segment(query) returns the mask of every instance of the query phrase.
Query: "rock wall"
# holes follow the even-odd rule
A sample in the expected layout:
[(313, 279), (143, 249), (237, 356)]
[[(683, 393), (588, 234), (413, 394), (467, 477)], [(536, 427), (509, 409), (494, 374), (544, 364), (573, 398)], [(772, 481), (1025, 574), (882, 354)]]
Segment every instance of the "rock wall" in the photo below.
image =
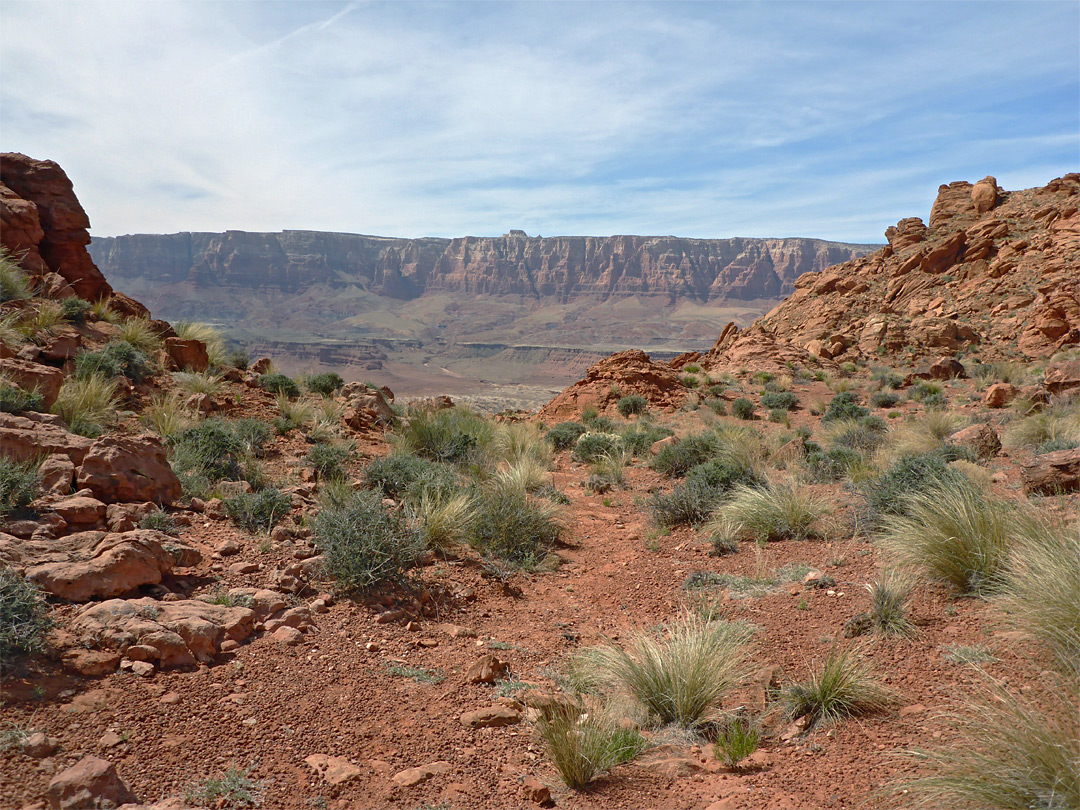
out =
[(876, 247), (803, 239), (689, 239), (633, 236), (532, 238), (517, 230), (499, 237), (481, 237), (405, 239), (307, 231), (264, 233), (229, 231), (220, 234), (192, 233), (94, 238), (90, 253), (111, 278), (166, 283), (190, 282), (198, 287), (278, 288), (291, 292), (318, 284), (353, 283), (377, 294), (408, 300), (429, 292), (518, 295), (567, 300), (578, 295), (601, 297), (640, 294), (699, 300), (775, 298), (790, 293), (799, 275), (864, 255)]

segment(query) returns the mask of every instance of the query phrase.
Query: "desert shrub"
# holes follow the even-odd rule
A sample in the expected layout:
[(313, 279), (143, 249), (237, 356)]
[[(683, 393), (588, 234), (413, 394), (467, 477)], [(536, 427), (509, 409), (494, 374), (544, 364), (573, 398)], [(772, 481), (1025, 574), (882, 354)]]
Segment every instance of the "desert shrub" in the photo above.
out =
[(963, 475), (947, 466), (949, 462), (965, 457), (964, 452), (952, 446), (945, 446), (933, 452), (901, 458), (880, 475), (869, 480), (861, 487), (871, 513), (871, 517), (878, 520), (887, 515), (904, 515), (908, 509), (907, 496), (925, 489), (946, 485), (951, 487), (967, 483)]
[(892, 370), (887, 368), (878, 367), (871, 370), (871, 380), (877, 383), (883, 388), (900, 389), (903, 385), (904, 378)]
[(744, 759), (757, 750), (761, 737), (761, 733), (757, 726), (746, 717), (738, 716), (718, 730), (715, 746), (715, 755), (733, 770), (737, 770)]
[(696, 388), (699, 382), (699, 378), (691, 374), (684, 374), (679, 377), (681, 384), (690, 389)]
[(847, 448), (841, 447), (825, 451), (811, 441), (812, 449), (808, 450), (805, 460), (805, 464), (810, 480), (819, 483), (834, 481), (844, 478), (853, 467), (862, 461), (862, 456), (858, 451)]
[(23, 657), (42, 649), (46, 633), (52, 624), (47, 615), (47, 606), (43, 592), (37, 587), (9, 568), (0, 567), (0, 673), (6, 674), (10, 667)]
[(702, 403), (716, 415), (726, 415), (726, 405), (723, 399), (719, 398), (706, 398)]
[(633, 759), (647, 747), (647, 741), (636, 730), (623, 727), (604, 710), (584, 712), (577, 706), (555, 703), (550, 710), (541, 715), (536, 724), (537, 730), (549, 758), (566, 785), (572, 789), (582, 791), (600, 774), (614, 766)]
[(718, 452), (719, 442), (715, 434), (706, 432), (688, 436), (662, 448), (651, 461), (649, 466), (658, 473), (668, 478), (685, 476), (690, 469), (712, 458)]
[(1053, 653), (1061, 670), (1075, 677), (1080, 676), (1080, 564), (1080, 525), (1054, 526), (1042, 520), (1032, 520), (1027, 529), (1016, 534), (1010, 552), (1010, 564), (1002, 592), (1002, 601), (1015, 622), (1029, 634), (1044, 642)]
[(0, 248), (0, 304), (29, 298), (31, 294), (28, 280), (26, 275), (12, 254), (5, 248)]
[(625, 396), (619, 399), (616, 406), (618, 411), (623, 417), (627, 418), (633, 415), (637, 415), (644, 414), (648, 408), (648, 402), (646, 398), (641, 395), (634, 394)]
[(313, 446), (302, 459), (304, 465), (314, 470), (318, 479), (323, 481), (340, 479), (345, 477), (346, 471), (343, 465), (353, 456), (352, 451), (346, 446), (321, 443)]
[(73, 433), (92, 438), (99, 436), (115, 420), (116, 382), (96, 374), (85, 378), (67, 377), (61, 387), (57, 399), (52, 408), (52, 412), (62, 418)]
[(790, 419), (789, 412), (785, 409), (781, 408), (777, 408), (770, 411), (768, 418), (769, 422), (774, 423), (782, 424), (786, 426), (790, 426)]
[(708, 529), (710, 535), (720, 535), (728, 538), (747, 539), (762, 542), (790, 539), (801, 540), (813, 536), (813, 523), (828, 510), (826, 505), (814, 495), (792, 485), (775, 485), (760, 487), (742, 485), (734, 490), (726, 502), (721, 505)]
[(755, 409), (753, 404), (749, 399), (743, 398), (738, 398), (732, 402), (732, 413), (736, 418), (748, 421), (754, 419), (754, 415)]
[(144, 353), (130, 343), (123, 341), (112, 341), (98, 352), (80, 352), (75, 358), (75, 376), (83, 380), (94, 375), (100, 375), (109, 378), (124, 376), (137, 385), (153, 374), (155, 366)]
[(5, 455), (0, 455), (0, 517), (23, 510), (37, 497), (40, 486), (40, 480), (38, 472), (38, 464), (31, 461), (21, 462)]
[(263, 786), (257, 781), (250, 779), (246, 773), (234, 768), (227, 771), (220, 777), (210, 777), (188, 788), (184, 794), (184, 802), (202, 807), (229, 808), (239, 808), (256, 807), (262, 804)]
[(896, 405), (900, 400), (899, 396), (890, 392), (881, 391), (874, 394), (871, 398), (871, 404), (876, 408), (890, 408)]
[(338, 587), (345, 592), (360, 592), (385, 581), (397, 579), (405, 571), (412, 567), (424, 549), (423, 538), (400, 515), (384, 508), (381, 494), (371, 490), (358, 490), (327, 501), (314, 519), (313, 528), (314, 539), (322, 553), (326, 572), (337, 580)]
[(587, 413), (583, 416), (582, 420), (590, 432), (601, 433), (618, 433), (619, 427), (611, 418), (597, 414), (591, 414)]
[(913, 753), (931, 775), (899, 785), (916, 797), (916, 807), (930, 808), (957, 807), (1002, 810), (1069, 810), (1080, 807), (1080, 714), (1076, 710), (1080, 697), (1076, 678), (1051, 678), (1052, 687), (1034, 700), (1013, 694), (1002, 683), (992, 683), (986, 693), (972, 697), (954, 722), (964, 744)]
[(569, 421), (556, 424), (546, 432), (546, 437), (555, 450), (565, 450), (571, 448), (576, 442), (578, 438), (589, 429), (580, 422)]
[(576, 460), (585, 463), (590, 463), (594, 462), (603, 455), (615, 452), (621, 452), (623, 448), (621, 436), (614, 433), (599, 433), (590, 431), (581, 435), (576, 442), (572, 456)]
[(936, 383), (925, 381), (919, 381), (912, 386), (909, 391), (909, 396), (913, 401), (923, 403), (930, 397), (937, 395), (941, 395), (943, 392), (942, 386)]
[(797, 406), (799, 400), (796, 394), (792, 392), (767, 392), (761, 395), (761, 403), (762, 407), (770, 410), (776, 409), (791, 410)]
[(961, 477), (959, 482), (942, 483), (907, 494), (904, 514), (888, 515), (883, 524), (882, 544), (899, 562), (923, 573), (932, 579), (946, 582), (961, 593), (987, 594), (1001, 587), (1006, 569), (1010, 545), (1014, 540), (1037, 528), (1037, 524), (1031, 515), (997, 499), (988, 498)]
[(426, 472), (432, 468), (443, 466), (411, 454), (395, 454), (385, 457), (372, 460), (364, 471), (365, 486), (376, 490), (386, 497), (399, 498)]
[(811, 723), (828, 722), (880, 712), (890, 706), (894, 700), (893, 693), (877, 681), (866, 664), (859, 660), (856, 653), (834, 649), (818, 671), (814, 672), (806, 681), (793, 685), (785, 691), (783, 701), (788, 715), (793, 718), (808, 716)]
[(213, 482), (225, 479), (239, 480), (242, 470), (242, 460), (245, 449), (244, 444), (230, 424), (221, 419), (211, 418), (198, 423), (180, 432), (171, 441), (171, 459), (174, 471), (198, 474)]
[(303, 429), (313, 421), (315, 412), (313, 404), (307, 401), (290, 399), (289, 393), (279, 392), (276, 396), (276, 402), (280, 415), (273, 420), (272, 424), (279, 434), (284, 435), (294, 429)]
[(270, 425), (256, 418), (244, 417), (231, 423), (232, 430), (243, 445), (245, 452), (257, 456), (261, 456), (271, 435)]
[(128, 343), (144, 355), (152, 358), (162, 347), (162, 341), (156, 328), (148, 319), (129, 317), (118, 325), (118, 339), (123, 342)]
[(224, 358), (226, 365), (233, 367), (240, 370), (247, 370), (250, 364), (250, 356), (247, 350), (238, 347), (227, 352)]
[(44, 398), (39, 391), (35, 390), (28, 391), (14, 384), (0, 378), (0, 412), (18, 414), (28, 411), (42, 411)]
[(401, 448), (429, 460), (453, 463), (466, 463), (489, 444), (494, 432), (491, 422), (469, 409), (457, 407), (439, 410), (409, 409), (407, 423), (398, 435)]
[(284, 395), (290, 399), (294, 399), (300, 395), (300, 391), (295, 381), (286, 375), (279, 373), (266, 373), (258, 376), (258, 383), (261, 388), (271, 393)]
[(611, 643), (596, 649), (596, 661), (601, 671), (625, 689), (664, 724), (674, 723), (693, 730), (712, 719), (726, 694), (745, 676), (747, 669), (746, 643), (750, 636), (744, 627), (730, 622), (713, 622), (689, 612), (667, 626), (664, 638), (658, 639), (649, 632), (637, 632), (630, 635), (624, 648)]
[(823, 422), (838, 420), (858, 420), (869, 415), (869, 410), (858, 404), (859, 399), (857, 394), (851, 391), (842, 391), (834, 396), (822, 417)]
[(504, 563), (527, 568), (536, 566), (558, 541), (562, 528), (555, 505), (532, 498), (521, 490), (509, 487), (491, 486), (480, 490), (475, 500), (475, 515), (467, 537), (469, 544), (485, 555)]
[(639, 422), (624, 428), (620, 434), (623, 445), (628, 453), (639, 456), (644, 455), (655, 442), (674, 434), (672, 430), (668, 428)]
[(169, 514), (159, 509), (143, 516), (139, 522), (139, 528), (158, 531), (171, 535), (177, 534), (178, 528), (176, 520)]
[(724, 458), (711, 460), (693, 467), (686, 475), (686, 480), (678, 484), (668, 493), (655, 493), (648, 502), (648, 508), (655, 523), (662, 527), (668, 528), (684, 524), (696, 524), (708, 519), (729, 492), (739, 486), (763, 486), (765, 482), (752, 466), (730, 459)]
[(72, 296), (62, 301), (61, 306), (63, 317), (67, 320), (77, 325), (81, 325), (85, 323), (92, 307), (91, 303), (77, 296)]
[(252, 533), (268, 533), (292, 507), (292, 497), (273, 488), (265, 488), (256, 493), (242, 493), (225, 499), (223, 505), (228, 516), (236, 525)]
[(314, 393), (327, 397), (331, 396), (344, 385), (344, 381), (342, 377), (336, 373), (331, 372), (309, 376), (304, 382), (308, 391)]
[(907, 604), (914, 584), (907, 575), (895, 570), (888, 570), (883, 573), (877, 582), (866, 586), (871, 596), (871, 608), (870, 615), (876, 629), (887, 636), (907, 636), (913, 634), (914, 628), (907, 616)]
[(874, 451), (885, 443), (888, 429), (884, 421), (877, 416), (865, 416), (859, 419), (849, 420), (838, 420), (827, 423), (826, 429), (823, 433), (825, 440), (832, 449), (842, 448), (862, 452)]

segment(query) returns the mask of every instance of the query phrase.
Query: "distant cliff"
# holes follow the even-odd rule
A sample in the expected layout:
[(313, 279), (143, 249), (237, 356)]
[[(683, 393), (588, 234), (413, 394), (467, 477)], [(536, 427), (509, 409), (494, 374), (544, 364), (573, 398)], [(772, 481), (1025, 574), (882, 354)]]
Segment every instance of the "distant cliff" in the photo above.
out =
[(643, 295), (696, 300), (777, 298), (791, 293), (798, 276), (865, 255), (878, 246), (830, 242), (814, 239), (692, 239), (638, 236), (533, 238), (518, 230), (499, 237), (426, 238), (410, 239), (305, 231), (270, 233), (227, 231), (223, 233), (187, 233), (94, 238), (89, 252), (106, 277), (162, 284), (188, 283), (198, 288), (221, 287), (259, 290), (270, 286), (290, 293), (316, 285), (357, 285), (377, 295), (409, 300), (428, 292), (517, 295), (567, 301), (580, 295), (606, 299), (613, 296)]

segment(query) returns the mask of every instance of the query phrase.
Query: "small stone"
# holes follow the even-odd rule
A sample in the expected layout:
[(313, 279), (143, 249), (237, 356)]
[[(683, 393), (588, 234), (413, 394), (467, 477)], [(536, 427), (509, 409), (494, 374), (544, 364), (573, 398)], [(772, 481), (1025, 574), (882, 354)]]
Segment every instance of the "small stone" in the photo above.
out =
[(113, 807), (129, 802), (136, 801), (135, 797), (120, 778), (114, 765), (100, 758), (91, 755), (84, 757), (76, 764), (57, 775), (50, 781), (47, 792), (50, 807), (56, 810), (96, 807)]
[(415, 632), (421, 630), (421, 624), (416, 621), (409, 621), (405, 626), (406, 631)]
[(49, 756), (55, 752), (59, 746), (59, 740), (49, 737), (42, 732), (35, 732), (22, 740), (18, 746), (19, 750), (24, 754), (31, 757), (40, 759)]
[(180, 702), (180, 697), (178, 693), (170, 691), (166, 693), (159, 698), (159, 702), (166, 705), (174, 705)]
[(98, 741), (99, 746), (103, 748), (111, 748), (120, 744), (124, 741), (121, 736), (112, 731), (106, 731)]
[(240, 648), (241, 644), (237, 641), (233, 639), (225, 639), (220, 646), (220, 651), (223, 653), (230, 653)]
[(149, 677), (155, 672), (155, 665), (147, 661), (132, 661), (130, 669), (137, 675), (141, 677)]
[(452, 768), (451, 762), (443, 761), (438, 761), (429, 764), (404, 770), (394, 775), (391, 780), (404, 787), (411, 787), (426, 781), (436, 775), (449, 773)]
[(300, 631), (295, 628), (287, 626), (280, 626), (271, 634), (270, 638), (275, 642), (289, 646), (294, 646), (302, 641), (303, 635)]
[(227, 539), (216, 547), (216, 553), (223, 557), (228, 556), (232, 556), (238, 554), (242, 549), (241, 545), (234, 539)]
[(381, 645), (376, 642), (368, 642), (364, 645), (367, 652), (377, 652), (381, 650)]
[(492, 654), (482, 656), (472, 664), (466, 674), (466, 681), (470, 683), (493, 683), (497, 680), (505, 678), (509, 671), (507, 664)]
[(427, 638), (422, 638), (417, 641), (417, 645), (421, 647), (428, 648), (436, 648), (439, 646), (439, 642), (437, 639)]
[(914, 704), (902, 707), (899, 711), (899, 715), (902, 717), (916, 714), (920, 714), (926, 711), (926, 706), (922, 704)]
[(542, 806), (549, 806), (553, 804), (550, 789), (534, 776), (530, 775), (526, 775), (522, 780), (522, 784), (526, 792), (527, 797), (533, 802)]
[(338, 785), (354, 779), (362, 774), (362, 769), (342, 757), (315, 754), (305, 758), (304, 762), (311, 767), (330, 785)]
[(518, 724), (521, 720), (521, 714), (517, 711), (508, 707), (497, 705), (463, 713), (460, 718), (462, 724), (472, 729), (501, 727)]
[(250, 562), (237, 562), (229, 566), (228, 570), (230, 574), (237, 575), (244, 575), (258, 572), (260, 566), (258, 563)]
[(452, 624), (441, 624), (438, 628), (439, 630), (453, 638), (472, 638), (477, 636), (476, 631), (466, 627)]
[(404, 617), (405, 613), (403, 609), (396, 608), (379, 613), (375, 618), (375, 622), (378, 624), (386, 624), (394, 622)]
[(328, 607), (322, 599), (314, 599), (308, 606), (311, 612), (318, 614), (324, 614), (328, 612)]

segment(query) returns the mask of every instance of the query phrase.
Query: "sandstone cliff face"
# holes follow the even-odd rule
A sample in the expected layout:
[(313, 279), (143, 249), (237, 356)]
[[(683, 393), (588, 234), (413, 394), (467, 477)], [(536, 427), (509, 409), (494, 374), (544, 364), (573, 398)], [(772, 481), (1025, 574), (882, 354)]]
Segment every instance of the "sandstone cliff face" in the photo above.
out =
[(1043, 357), (1080, 342), (1080, 174), (1073, 173), (1053, 181), (1044, 187), (1004, 193), (990, 176), (975, 184), (956, 182), (941, 186), (927, 225), (918, 218), (907, 218), (885, 231), (889, 244), (875, 253), (798, 278), (792, 295), (748, 330), (735, 335), (728, 331), (708, 357), (713, 367), (728, 365), (766, 339), (827, 360), (883, 357), (883, 362), (903, 351), (913, 358), (954, 354), (963, 348), (977, 348), (983, 358), (1019, 356)]
[(318, 284), (357, 284), (374, 293), (408, 300), (427, 292), (513, 295), (567, 300), (580, 294), (603, 298), (622, 295), (650, 295), (706, 301), (724, 298), (749, 300), (790, 294), (799, 275), (863, 255), (875, 247), (802, 239), (741, 239), (707, 240), (633, 236), (532, 238), (517, 230), (501, 237), (404, 239), (304, 231), (261, 233), (230, 231), (220, 234), (192, 233), (94, 238), (91, 254), (110, 277), (165, 283), (189, 282), (198, 287), (279, 288), (290, 292)]

